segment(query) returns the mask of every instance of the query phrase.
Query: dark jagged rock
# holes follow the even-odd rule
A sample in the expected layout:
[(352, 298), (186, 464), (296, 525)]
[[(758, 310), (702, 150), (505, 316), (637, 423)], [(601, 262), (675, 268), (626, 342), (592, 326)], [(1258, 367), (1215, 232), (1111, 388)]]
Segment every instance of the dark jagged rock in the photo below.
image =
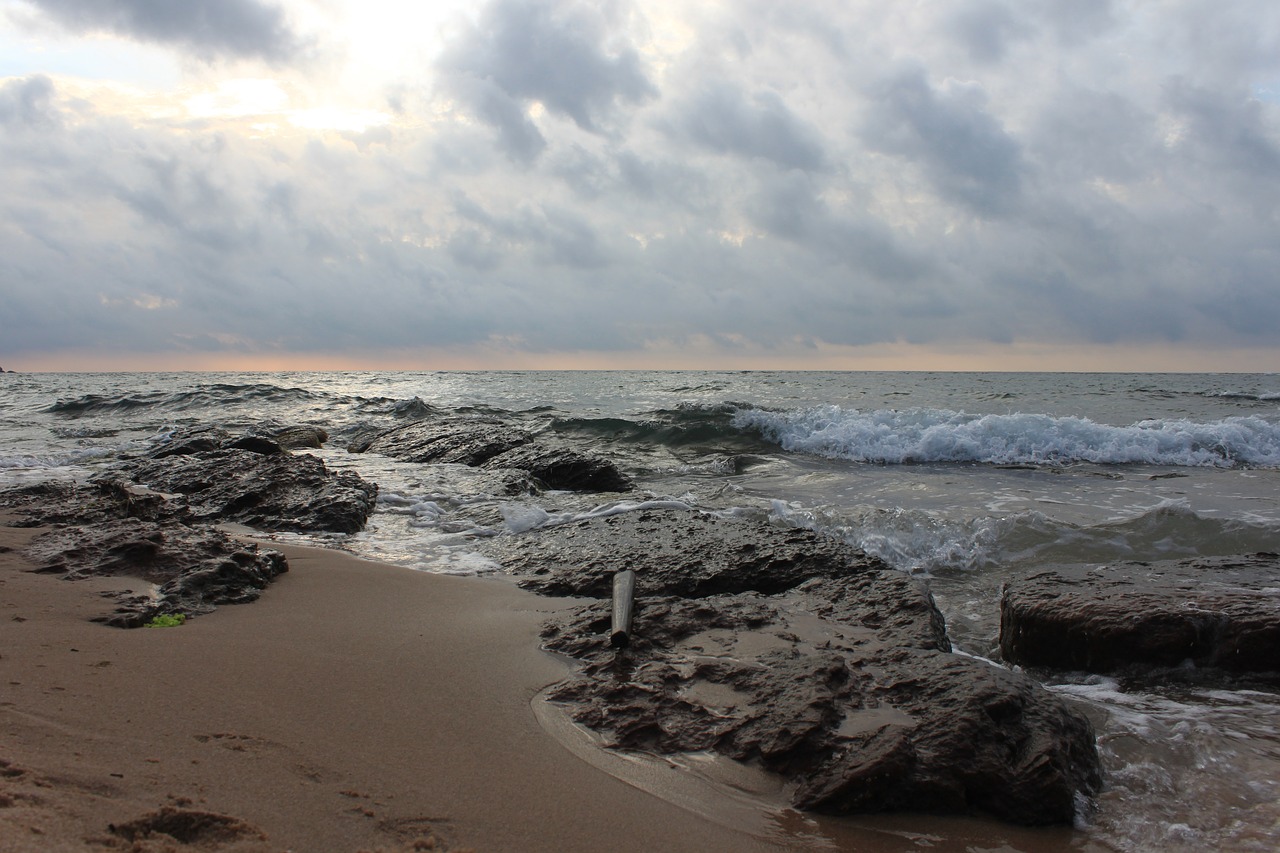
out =
[(567, 448), (550, 448), (528, 443), (502, 453), (486, 461), (482, 467), (493, 470), (513, 469), (525, 472), (549, 488), (572, 491), (614, 492), (629, 491), (633, 484), (611, 461), (582, 454)]
[(178, 455), (187, 455), (221, 449), (243, 449), (267, 455), (279, 454), (291, 449), (319, 449), (328, 438), (327, 432), (319, 427), (309, 426), (293, 426), (234, 436), (222, 427), (203, 426), (177, 430), (147, 454), (152, 458), (162, 458)]
[(570, 448), (548, 444), (529, 431), (489, 418), (455, 418), (417, 420), (371, 436), (363, 435), (348, 446), (350, 453), (371, 452), (414, 463), (452, 463), (494, 470), (508, 468), (526, 472), (545, 488), (582, 491), (625, 491), (632, 488), (631, 481), (609, 460), (588, 456)]
[(220, 449), (231, 437), (227, 431), (218, 427), (199, 427), (176, 431), (165, 441), (152, 450), (148, 455), (152, 458), (186, 455)]
[[(81, 502), (75, 498), (83, 487), (73, 482), (59, 481), (46, 481), (0, 491), (0, 507), (14, 511), (18, 515), (13, 524), (18, 527), (34, 527), (80, 519), (89, 520), (95, 515), (92, 511), (81, 514)], [(116, 515), (113, 508), (110, 518)]]
[(838, 577), (869, 568), (888, 568), (885, 564), (855, 548), (802, 530), (732, 522), (701, 513), (676, 510), (643, 510), (567, 524), (522, 537), (501, 537), (482, 546), (511, 572), (521, 576), (521, 585), (547, 595), (604, 597), (611, 594), (612, 574), (627, 568), (637, 570), (637, 594), (663, 593), (691, 597), (750, 590), (768, 593), (783, 591), (813, 577)]
[(1106, 673), (1155, 667), (1176, 667), (1188, 661), (1197, 668), (1280, 676), (1280, 557), (1272, 553), (1228, 558), (1202, 558), (1152, 563), (1128, 562), (1102, 568), (1069, 567), (1041, 573), (1007, 584), (1001, 599), (1001, 652), (1007, 660), (1028, 666)]
[(175, 614), (196, 615), (212, 611), (218, 605), (255, 601), (268, 584), (287, 569), (287, 562), (281, 553), (239, 542), (215, 528), (191, 528), (178, 524), (125, 519), (62, 527), (36, 538), (27, 549), (27, 557), (37, 563), (36, 573), (58, 574), (69, 580), (95, 576), (129, 576), (160, 585), (153, 595), (125, 595), (113, 615), (96, 620), (120, 627), (139, 627), (159, 615)]
[(133, 482), (108, 475), (87, 484), (65, 481), (49, 481), (0, 492), (0, 506), (15, 510), (21, 517), (16, 525), (27, 527), (61, 524), (77, 524), (129, 518), (156, 521), (182, 521), (187, 515), (185, 497), (156, 492)]
[(276, 453), (271, 455), (236, 449), (227, 449), (130, 462), (123, 470), (131, 480), (161, 492), (185, 494), (191, 522), (233, 521), (268, 530), (358, 532), (364, 525), (375, 504), (377, 487), (350, 471), (330, 472), (319, 458), (305, 454)]
[(477, 467), (498, 455), (533, 441), (532, 433), (495, 421), (465, 418), (443, 418), (412, 422), (383, 432), (368, 441), (362, 452), (372, 452), (409, 462), (422, 463), (454, 463)]
[(287, 452), (276, 440), (262, 436), (250, 434), (222, 444), (223, 449), (240, 449), (264, 455), (277, 455)]
[(579, 659), (582, 669), (549, 693), (580, 723), (602, 733), (614, 748), (667, 754), (709, 750), (780, 773), (792, 782), (795, 807), (836, 814), (887, 811), (983, 812), (1026, 825), (1071, 822), (1080, 800), (1100, 789), (1100, 765), (1088, 720), (1024, 675), (951, 652), (943, 619), (924, 584), (846, 546), (805, 531), (680, 511), (643, 511), (560, 526), (489, 543), (488, 553), (539, 592), (606, 597), (613, 572), (627, 567), (637, 573), (637, 600), (630, 645), (620, 654), (609, 647), (610, 605), (601, 599), (555, 617), (542, 632), (547, 648)]
[[(360, 531), (374, 507), (378, 487), (353, 472), (328, 470), (321, 459), (309, 454), (290, 454), (271, 439), (250, 435), (234, 439), (218, 428), (185, 431), (144, 458), (128, 459), (87, 484), (52, 482), (0, 492), (0, 504), (20, 511), (27, 525), (91, 522), (129, 517), (157, 521), (171, 520), (183, 523), (238, 522), (263, 529), (309, 532), (322, 531), (349, 533)], [(218, 449), (197, 449), (213, 445)]]

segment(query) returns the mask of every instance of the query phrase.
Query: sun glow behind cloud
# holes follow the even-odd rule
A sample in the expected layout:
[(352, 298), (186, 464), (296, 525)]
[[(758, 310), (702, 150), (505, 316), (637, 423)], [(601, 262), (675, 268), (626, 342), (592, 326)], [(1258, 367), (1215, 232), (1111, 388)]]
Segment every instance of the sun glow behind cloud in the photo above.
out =
[[(811, 3), (531, 0), (405, 4), (383, 0), (228, 0), (223, 7), (270, 26), (175, 32), (139, 20), (154, 0), (99, 0), (136, 17), (106, 33), (55, 17), (64, 0), (0, 0), (0, 176), (12, 190), (0, 203), (3, 315), (0, 344), (35, 351), (88, 338), (119, 350), (141, 335), (153, 351), (176, 341), (190, 358), (311, 357), (329, 345), (373, 359), (372, 349), (487, 364), (708, 365), (969, 364), (1095, 365), (1094, 351), (1125, 369), (1143, 346), (1156, 355), (1142, 363), (1224, 365), (1235, 351), (1242, 367), (1280, 341), (1275, 220), (1280, 174), (1280, 104), (1271, 96), (1280, 66), (1263, 32), (1195, 0), (1156, 18), (1125, 3), (1086, 3), (1067, 20), (1057, 3), (886, 4), (820, 0)], [(78, 331), (28, 333), (99, 281), (112, 313)]]

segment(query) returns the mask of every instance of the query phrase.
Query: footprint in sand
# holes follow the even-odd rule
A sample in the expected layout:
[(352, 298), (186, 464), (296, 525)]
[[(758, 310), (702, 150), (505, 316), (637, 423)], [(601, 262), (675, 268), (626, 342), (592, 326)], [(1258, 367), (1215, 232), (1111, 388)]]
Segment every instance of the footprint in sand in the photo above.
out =
[(255, 736), (226, 732), (207, 734), (196, 734), (192, 737), (201, 743), (218, 745), (225, 749), (258, 757), (263, 757), (273, 754), (287, 757), (291, 761), (290, 770), (308, 781), (318, 783), (335, 782), (341, 779), (341, 775), (325, 768), (300, 759), (296, 750), (278, 742)]
[(236, 851), (267, 850), (267, 847), (245, 847), (246, 842), (266, 842), (267, 836), (259, 829), (237, 818), (210, 812), (164, 806), (160, 810), (123, 824), (109, 824), (108, 829), (111, 834), (133, 843), (154, 839), (162, 842), (168, 839), (203, 850), (217, 850), (234, 844)]

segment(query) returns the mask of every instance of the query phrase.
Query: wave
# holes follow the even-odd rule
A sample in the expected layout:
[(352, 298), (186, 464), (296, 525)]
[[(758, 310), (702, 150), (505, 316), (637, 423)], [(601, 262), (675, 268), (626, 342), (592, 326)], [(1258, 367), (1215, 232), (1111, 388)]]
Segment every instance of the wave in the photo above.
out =
[(327, 399), (327, 395), (302, 389), (258, 383), (245, 385), (229, 384), (209, 384), (178, 392), (145, 391), (123, 394), (88, 394), (72, 399), (58, 401), (42, 410), (47, 413), (69, 418), (76, 418), (92, 414), (124, 413), (145, 409), (161, 409), (173, 411), (184, 411), (209, 407), (226, 407), (240, 404), (293, 403)]
[(439, 414), (440, 410), (416, 396), (408, 399), (383, 397), (367, 398), (355, 398), (355, 409), (363, 414), (386, 415), (399, 419), (410, 420), (419, 420)]
[(75, 466), (101, 460), (114, 455), (118, 452), (115, 448), (98, 447), (94, 448), (85, 448), (67, 452), (57, 452), (42, 454), (0, 454), (0, 470), (25, 469), (51, 469)]
[(1280, 401), (1280, 392), (1256, 392), (1234, 391), (1212, 391), (1204, 392), (1203, 396), (1208, 398), (1238, 400), (1261, 402), (1273, 402)]
[(768, 449), (766, 442), (734, 425), (733, 418), (747, 405), (736, 403), (718, 404), (685, 404), (672, 409), (655, 410), (636, 420), (619, 417), (560, 417), (550, 423), (555, 432), (640, 444), (653, 444), (676, 448), (685, 447), (711, 447), (730, 452), (758, 451)]
[(1274, 550), (1279, 531), (1272, 525), (1202, 516), (1180, 503), (1166, 503), (1128, 519), (1092, 525), (1079, 525), (1049, 517), (1034, 510), (1004, 516), (952, 520), (921, 510), (860, 507), (840, 514), (800, 509), (780, 501), (774, 501), (768, 518), (776, 522), (809, 529), (853, 544), (902, 571), (932, 573), (949, 570), (971, 571), (1019, 565), (1043, 565), (1221, 556)]
[(1005, 464), (1067, 464), (1076, 463), (1235, 467), (1241, 466), (1280, 467), (1280, 427), (1257, 416), (1237, 417), (1206, 423), (1180, 419), (1145, 420), (1128, 426), (1113, 426), (1078, 417), (1057, 417), (1041, 414), (975, 415), (947, 410), (927, 409), (862, 411), (826, 406), (796, 411), (740, 410), (731, 420), (736, 428), (755, 432), (788, 451), (809, 453), (826, 457), (887, 464), (946, 462)]

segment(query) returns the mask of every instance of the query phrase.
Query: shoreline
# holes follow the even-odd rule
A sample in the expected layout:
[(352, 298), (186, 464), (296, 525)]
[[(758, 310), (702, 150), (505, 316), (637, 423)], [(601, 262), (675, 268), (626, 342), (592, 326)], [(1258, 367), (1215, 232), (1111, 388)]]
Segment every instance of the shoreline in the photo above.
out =
[(99, 592), (132, 584), (124, 577), (69, 581), (28, 573), (18, 551), (37, 531), (2, 527), (0, 636), (5, 699), (0, 705), (2, 752), (0, 835), (9, 850), (76, 850), (119, 839), (107, 831), (167, 806), (231, 816), (256, 830), (228, 851), (407, 849), (433, 836), (439, 849), (513, 850), (770, 850), (779, 847), (702, 819), (581, 762), (542, 730), (529, 704), (539, 690), (561, 677), (565, 667), (537, 647), (540, 616), (556, 602), (492, 581), (446, 577), (362, 561), (343, 552), (282, 545), (291, 568), (252, 605), (223, 606), (176, 629), (114, 629), (87, 621), (110, 606)]
[[(712, 762), (696, 769), (620, 755), (594, 745), (539, 694), (569, 671), (565, 663), (540, 649), (538, 631), (546, 615), (575, 601), (547, 598), (494, 579), (450, 577), (364, 560), (340, 551), (267, 542), (288, 556), (290, 568), (253, 604), (220, 607), (175, 629), (118, 629), (87, 621), (111, 608), (103, 592), (146, 585), (123, 576), (71, 581), (30, 573), (19, 551), (41, 530), (12, 528), (0, 514), (0, 676), (6, 684), (0, 722), (0, 839), (14, 852), (93, 849), (271, 851), (395, 851), (421, 849), (493, 851), (649, 851), (904, 850), (926, 839), (933, 850), (964, 850), (976, 843), (1027, 851), (1077, 850), (1082, 839), (1069, 830), (1033, 830), (976, 818), (891, 815), (843, 820), (796, 813), (776, 801), (754, 770)], [(167, 808), (233, 818), (244, 832), (223, 842), (207, 835), (174, 847), (169, 839), (127, 843), (109, 831)]]

